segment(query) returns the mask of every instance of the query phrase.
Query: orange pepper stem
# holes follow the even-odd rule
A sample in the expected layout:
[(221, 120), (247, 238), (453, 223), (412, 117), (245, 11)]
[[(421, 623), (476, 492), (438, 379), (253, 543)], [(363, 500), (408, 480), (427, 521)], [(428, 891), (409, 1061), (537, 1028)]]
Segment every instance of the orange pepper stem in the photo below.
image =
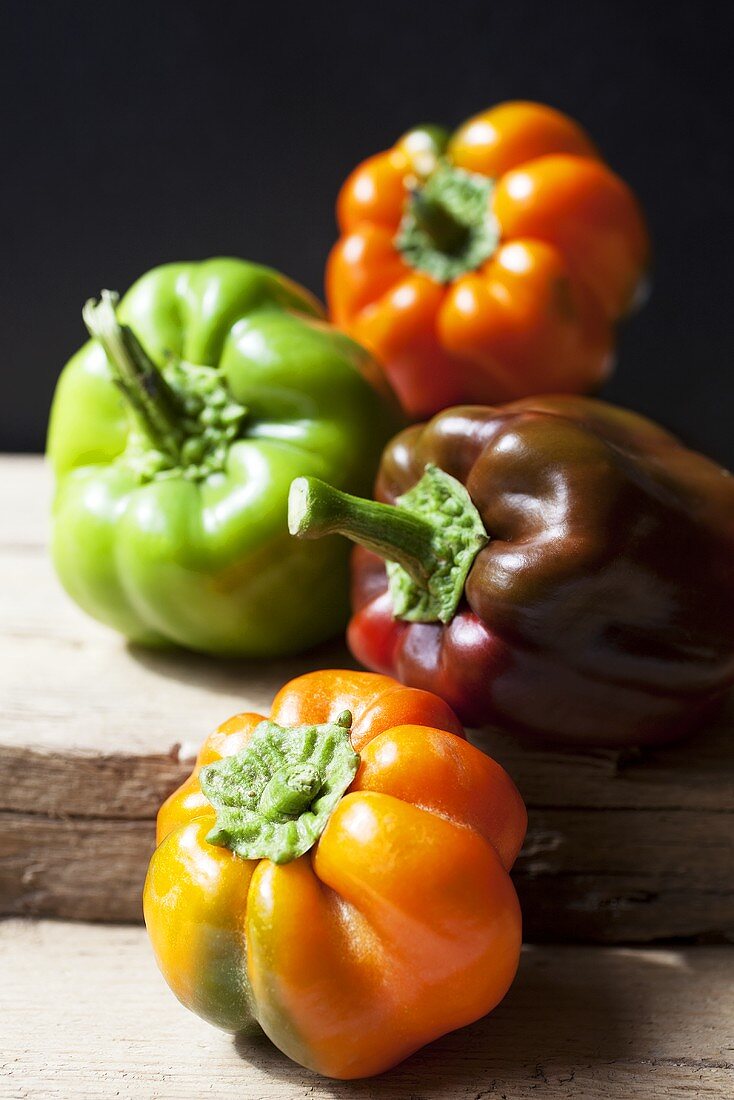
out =
[[(311, 763), (301, 763), (287, 764), (273, 774), (260, 795), (259, 810), (266, 818), (277, 820), (284, 816), (298, 816), (309, 808), (324, 786), (324, 775)], [(352, 722), (351, 712), (345, 711), (336, 719), (336, 724), (344, 729), (350, 729)]]
[(435, 249), (447, 253), (456, 252), (465, 244), (469, 233), (469, 228), (454, 217), (445, 203), (438, 197), (433, 197), (422, 187), (416, 187), (411, 192), (409, 200), (410, 211), (417, 227), (429, 237)]
[(278, 819), (283, 815), (299, 815), (309, 807), (323, 785), (323, 779), (317, 768), (310, 764), (304, 763), (283, 767), (274, 773), (264, 789), (260, 798), (259, 809), (264, 816), (273, 819)]
[(479, 268), (494, 252), (499, 242), (499, 227), (491, 210), (492, 180), (439, 161), (436, 168), (425, 181), (410, 192), (394, 244), (408, 265), (427, 274), (440, 283), (448, 283), (468, 272)]
[(198, 775), (202, 791), (217, 813), (214, 827), (206, 834), (208, 843), (227, 848), (242, 859), (268, 858), (276, 863), (287, 863), (303, 855), (316, 843), (336, 805), (353, 780), (359, 766), (359, 756), (352, 747), (350, 737), (352, 714), (346, 710), (332, 723), (283, 727), (266, 719), (258, 725), (242, 750), (234, 755), (222, 757), (203, 767)]

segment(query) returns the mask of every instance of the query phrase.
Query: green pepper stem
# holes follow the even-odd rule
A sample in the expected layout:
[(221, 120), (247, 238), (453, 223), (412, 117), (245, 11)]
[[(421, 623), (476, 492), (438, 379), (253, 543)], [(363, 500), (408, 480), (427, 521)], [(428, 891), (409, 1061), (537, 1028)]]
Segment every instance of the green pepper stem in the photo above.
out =
[(177, 396), (146, 352), (132, 330), (119, 322), (116, 311), (117, 295), (103, 289), (99, 302), (89, 299), (83, 308), (82, 317), (91, 337), (98, 340), (104, 349), (116, 383), (136, 413), (141, 426), (153, 445), (166, 455), (176, 458), (185, 439), (181, 421), (184, 414)]
[(418, 187), (412, 190), (409, 200), (410, 211), (417, 227), (429, 237), (435, 249), (445, 253), (454, 253), (465, 245), (469, 232), (468, 227), (455, 218), (441, 199), (428, 194), (424, 187)]
[(437, 565), (434, 543), (436, 529), (433, 524), (404, 509), (357, 497), (339, 490), (314, 477), (299, 477), (292, 482), (289, 497), (288, 525), (290, 533), (300, 538), (314, 539), (331, 534), (339, 534), (375, 553), (384, 559), (398, 563), (418, 585), (425, 586)]

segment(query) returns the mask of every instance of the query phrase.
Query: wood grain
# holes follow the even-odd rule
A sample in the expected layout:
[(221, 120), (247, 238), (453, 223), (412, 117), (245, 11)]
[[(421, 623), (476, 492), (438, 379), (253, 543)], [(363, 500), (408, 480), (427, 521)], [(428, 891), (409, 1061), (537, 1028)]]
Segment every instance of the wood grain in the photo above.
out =
[(156, 969), (142, 928), (7, 920), (0, 930), (0, 1096), (17, 1100), (59, 1100), (116, 1097), (164, 1100), (233, 1100), (346, 1100), (377, 1097), (387, 1100), (633, 1100), (729, 1100), (734, 1093), (734, 1056), (731, 1021), (734, 1016), (734, 951), (728, 948), (701, 947), (672, 951), (569, 946), (525, 949), (517, 982), (495, 1013), (474, 1025), (443, 1038), (382, 1077), (353, 1083), (325, 1080), (285, 1059), (266, 1039), (244, 1041), (216, 1031), (184, 1010), (169, 992)]
[[(239, 709), (266, 710), (276, 689), (288, 678), (311, 668), (345, 665), (351, 661), (341, 645), (328, 646), (294, 661), (255, 665), (211, 661), (188, 654), (137, 650), (83, 615), (64, 595), (52, 572), (45, 545), (51, 483), (39, 458), (0, 458), (0, 504), (5, 522), (0, 533), (0, 763), (4, 777), (0, 795), (0, 913), (49, 915), (102, 920), (137, 920), (140, 916), (140, 890), (153, 840), (153, 819), (160, 801), (187, 775), (196, 746), (215, 725)], [(640, 755), (610, 752), (570, 753), (524, 747), (495, 731), (485, 731), (474, 738), (512, 773), (530, 808), (530, 832), (515, 873), (529, 939), (647, 942), (673, 938), (713, 940), (734, 939), (734, 887), (732, 871), (734, 836), (734, 714), (731, 703), (704, 733), (684, 744)]]

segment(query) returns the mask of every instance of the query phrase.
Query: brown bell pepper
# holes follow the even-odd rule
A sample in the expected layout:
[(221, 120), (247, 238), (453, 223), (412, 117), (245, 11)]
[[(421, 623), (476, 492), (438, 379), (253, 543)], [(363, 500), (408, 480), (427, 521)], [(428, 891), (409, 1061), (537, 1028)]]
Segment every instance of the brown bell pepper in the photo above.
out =
[(307, 538), (338, 531), (360, 544), (353, 557), (353, 617), (347, 634), (352, 651), (367, 667), (394, 675), (407, 684), (436, 691), (468, 724), (494, 723), (544, 739), (616, 746), (664, 742), (690, 731), (734, 680), (734, 477), (644, 417), (586, 397), (554, 396), (520, 400), (502, 407), (455, 407), (396, 436), (384, 453), (376, 487), (377, 504), (348, 497), (309, 479), (298, 479), (291, 491), (291, 531)]

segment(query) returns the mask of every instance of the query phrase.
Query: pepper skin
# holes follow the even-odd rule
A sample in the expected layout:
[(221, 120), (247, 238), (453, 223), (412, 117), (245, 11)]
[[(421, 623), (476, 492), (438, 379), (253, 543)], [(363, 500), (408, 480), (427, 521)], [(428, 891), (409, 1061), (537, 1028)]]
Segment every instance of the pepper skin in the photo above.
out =
[(162, 806), (158, 820), (158, 847), (151, 861), (144, 892), (145, 918), (159, 967), (181, 1002), (216, 1026), (238, 1032), (262, 1028), (284, 1054), (330, 1078), (357, 1078), (381, 1073), (430, 1041), (487, 1013), (503, 998), (516, 973), (521, 943), (521, 915), (509, 872), (524, 838), (527, 812), (515, 786), (501, 767), (463, 739), (462, 729), (446, 704), (430, 693), (403, 687), (385, 676), (348, 671), (311, 672), (287, 684), (274, 700), (271, 721), (288, 726), (340, 721), (347, 710), (352, 718), (351, 744), (361, 757), (356, 777), (335, 808), (311, 851), (289, 862), (241, 858), (205, 839), (215, 815), (200, 786), (200, 769), (245, 750), (263, 717), (242, 713), (224, 724), (203, 746), (191, 778)]
[(373, 352), (383, 366), (406, 411), (414, 418), (429, 416), (450, 405), (468, 402), (496, 402), (547, 392), (578, 393), (596, 389), (611, 371), (615, 323), (638, 300), (649, 258), (648, 234), (638, 205), (629, 187), (604, 164), (587, 135), (575, 122), (552, 108), (531, 102), (502, 103), (464, 123), (451, 137), (436, 127), (420, 127), (401, 138), (392, 149), (366, 159), (346, 181), (338, 198), (337, 215), (341, 236), (328, 259), (326, 296), (333, 320)]
[[(494, 723), (534, 738), (588, 745), (624, 746), (654, 744), (680, 737), (701, 721), (734, 678), (734, 477), (715, 463), (685, 448), (666, 431), (641, 416), (586, 397), (552, 396), (521, 400), (502, 407), (458, 407), (399, 434), (386, 448), (377, 480), (376, 499), (393, 505), (433, 462), (465, 486), (490, 540), (476, 554), (454, 615), (442, 621), (402, 621), (395, 617), (383, 560), (358, 546), (353, 557), (353, 617), (347, 633), (351, 650), (367, 667), (395, 675), (404, 683), (438, 692), (470, 726)], [(384, 537), (383, 557), (392, 555), (377, 518), (371, 516), (373, 543)], [(340, 520), (326, 529), (351, 535)]]
[(244, 657), (272, 656), (304, 650), (341, 630), (348, 613), (348, 555), (338, 540), (305, 553), (288, 539), (285, 519), (288, 485), (305, 468), (369, 492), (382, 445), (398, 426), (381, 375), (362, 348), (323, 322), (319, 304), (304, 290), (271, 270), (233, 258), (169, 264), (146, 273), (127, 293), (116, 312), (113, 297), (84, 309), (87, 322), (109, 345), (108, 351), (94, 338), (72, 357), (61, 375), (52, 409), (48, 450), (57, 479), (52, 545), (54, 564), (67, 593), (89, 614), (145, 646), (174, 644), (211, 654)]

